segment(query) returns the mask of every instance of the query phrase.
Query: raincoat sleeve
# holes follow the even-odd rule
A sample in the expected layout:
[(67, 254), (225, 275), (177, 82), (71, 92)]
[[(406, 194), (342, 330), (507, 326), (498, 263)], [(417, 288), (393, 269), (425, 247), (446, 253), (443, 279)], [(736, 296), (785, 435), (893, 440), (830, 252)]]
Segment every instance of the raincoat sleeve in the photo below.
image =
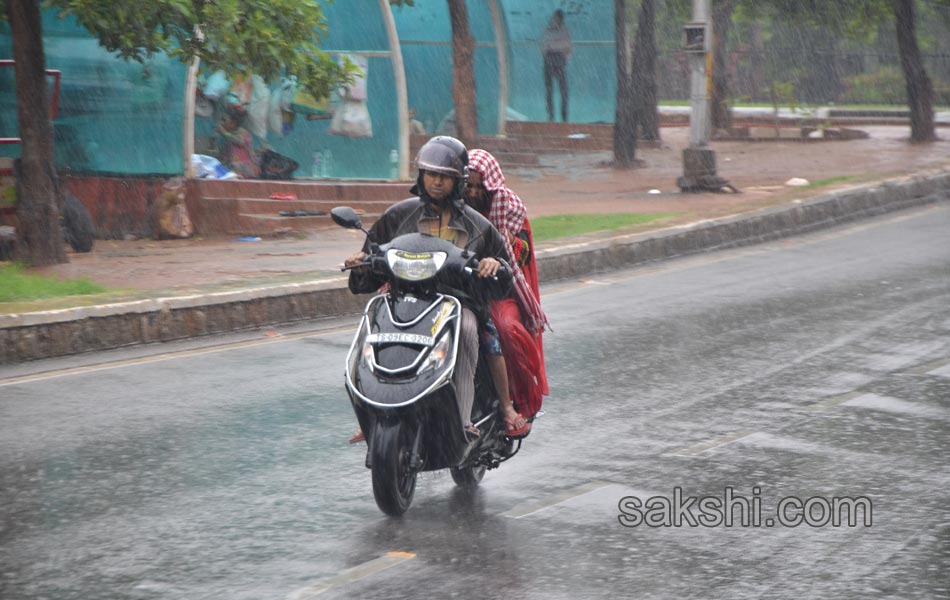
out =
[[(384, 244), (391, 240), (398, 224), (395, 211), (387, 210), (373, 225), (369, 230), (370, 234), (364, 243), (362, 251), (367, 254), (371, 253), (371, 239), (378, 244)], [(349, 290), (354, 294), (369, 293), (375, 292), (385, 283), (385, 279), (381, 276), (373, 273), (366, 269), (350, 271), (348, 283)]]

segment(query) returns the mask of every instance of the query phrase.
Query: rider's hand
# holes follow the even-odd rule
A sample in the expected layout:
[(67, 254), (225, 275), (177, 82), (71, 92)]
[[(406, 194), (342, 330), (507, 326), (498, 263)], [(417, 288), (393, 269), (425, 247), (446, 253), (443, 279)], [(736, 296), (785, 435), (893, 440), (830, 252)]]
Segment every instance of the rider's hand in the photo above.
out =
[(484, 258), (479, 261), (478, 266), (478, 273), (480, 277), (491, 277), (495, 276), (500, 266), (499, 261), (493, 258)]
[[(356, 253), (345, 259), (344, 264), (345, 267), (351, 267), (359, 264), (365, 261), (368, 256), (368, 254), (361, 251)], [(359, 268), (355, 270), (361, 270)]]

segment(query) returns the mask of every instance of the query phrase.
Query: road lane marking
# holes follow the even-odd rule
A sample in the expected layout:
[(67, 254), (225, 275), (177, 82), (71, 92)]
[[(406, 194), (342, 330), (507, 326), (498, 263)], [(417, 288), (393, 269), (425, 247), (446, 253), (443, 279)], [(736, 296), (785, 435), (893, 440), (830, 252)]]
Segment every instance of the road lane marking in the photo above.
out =
[(343, 571), (337, 575), (297, 590), (286, 596), (286, 600), (307, 600), (328, 591), (372, 576), (416, 557), (415, 553), (393, 551), (385, 554), (377, 558)]
[(0, 380), (0, 387), (9, 386), (101, 371), (153, 363), (182, 358), (186, 358), (257, 346), (276, 344), (285, 342), (337, 333), (352, 330), (353, 326), (341, 326), (332, 329), (302, 332), (290, 334), (283, 334), (279, 337), (271, 337), (235, 342), (195, 349), (175, 351), (78, 367), (67, 368), (20, 376)]
[(926, 373), (928, 375), (950, 378), (950, 363), (941, 367), (933, 370)]
[(539, 501), (527, 502), (517, 506), (510, 510), (503, 513), (499, 516), (517, 519), (540, 512), (565, 502), (593, 492), (600, 489), (614, 484), (603, 481), (594, 481), (572, 488), (568, 489), (543, 500)]
[(950, 362), (948, 362), (946, 358), (940, 358), (942, 359), (933, 360), (913, 368), (909, 370), (910, 373), (919, 375), (923, 375), (940, 374), (935, 371), (942, 371), (946, 368), (950, 368)]
[(755, 434), (757, 432), (742, 431), (729, 434), (704, 442), (689, 447), (664, 454), (664, 456), (676, 456), (692, 458), (698, 456), (704, 452), (725, 446)]
[(864, 394), (865, 392), (857, 390), (833, 396), (824, 400), (817, 402), (805, 407), (805, 411), (820, 411), (827, 410), (858, 397)]
[(844, 403), (843, 406), (855, 407), (901, 415), (945, 420), (950, 419), (950, 410), (939, 407), (901, 400), (897, 398), (870, 393), (865, 393)]

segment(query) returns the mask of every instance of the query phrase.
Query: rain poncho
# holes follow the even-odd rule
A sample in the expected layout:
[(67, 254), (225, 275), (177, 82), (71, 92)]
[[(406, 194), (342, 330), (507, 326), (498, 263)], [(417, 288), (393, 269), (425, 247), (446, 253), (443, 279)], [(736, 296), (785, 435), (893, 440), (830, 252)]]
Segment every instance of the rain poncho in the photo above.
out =
[[(526, 417), (531, 417), (541, 408), (542, 396), (549, 393), (544, 360), (542, 337), (543, 330), (550, 327), (546, 316), (541, 308), (536, 261), (533, 255), (533, 241), (524, 203), (514, 192), (505, 186), (505, 178), (496, 159), (485, 150), (475, 149), (469, 152), (469, 170), (481, 173), (483, 183), (491, 198), (488, 219), (502, 234), (509, 256), (513, 257), (511, 264), (517, 301), (510, 299), (493, 302), (491, 308), (492, 317), (497, 328), (507, 368), (510, 394), (519, 412)], [(514, 248), (512, 244), (519, 246), (523, 243), (517, 236), (525, 231), (533, 256), (521, 267), (515, 257), (521, 256), (521, 248)]]
[[(505, 186), (505, 178), (498, 162), (489, 152), (479, 149), (473, 149), (469, 154), (469, 170), (477, 171), (483, 178), (483, 184), (491, 196), (491, 206), (488, 218), (498, 231), (502, 233), (509, 256), (514, 257), (518, 255), (512, 247), (512, 240), (524, 229), (527, 221), (527, 215), (524, 203), (514, 192)], [(533, 333), (540, 333), (549, 324), (538, 300), (540, 296), (534, 267), (534, 281), (529, 285), (524, 272), (514, 260), (511, 266), (514, 274), (514, 284), (519, 306), (523, 312), (526, 327)]]

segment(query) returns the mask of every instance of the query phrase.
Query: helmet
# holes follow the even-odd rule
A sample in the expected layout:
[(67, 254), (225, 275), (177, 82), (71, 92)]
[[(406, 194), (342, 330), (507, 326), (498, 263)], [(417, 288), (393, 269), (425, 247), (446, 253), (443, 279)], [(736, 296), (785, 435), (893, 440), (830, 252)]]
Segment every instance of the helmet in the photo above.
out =
[(449, 136), (435, 136), (421, 147), (416, 157), (416, 166), (421, 171), (430, 171), (447, 175), (458, 178), (462, 183), (465, 179), (467, 174), (468, 154), (465, 145), (457, 139)]

